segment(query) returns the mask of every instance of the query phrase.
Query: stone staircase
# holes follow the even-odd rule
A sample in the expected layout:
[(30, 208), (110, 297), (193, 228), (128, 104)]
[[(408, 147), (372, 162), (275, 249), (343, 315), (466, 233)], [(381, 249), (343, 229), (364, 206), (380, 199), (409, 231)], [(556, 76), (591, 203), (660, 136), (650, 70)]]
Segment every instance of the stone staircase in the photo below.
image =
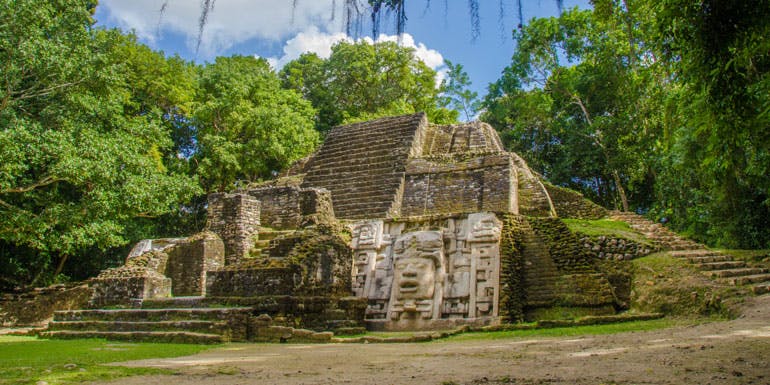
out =
[(746, 262), (738, 260), (731, 256), (707, 249), (704, 245), (682, 237), (666, 228), (661, 224), (655, 223), (635, 213), (614, 211), (610, 213), (610, 218), (628, 223), (630, 227), (640, 232), (664, 250), (671, 250), (670, 254), (674, 257), (683, 258), (700, 270), (705, 275), (724, 283), (735, 286), (751, 285), (752, 291), (757, 295), (770, 293), (770, 270), (763, 268), (749, 266)]
[(521, 224), (523, 236), (522, 243), (522, 250), (525, 267), (524, 286), (526, 289), (527, 306), (548, 306), (555, 300), (556, 296), (555, 290), (559, 276), (558, 268), (552, 259), (543, 240), (537, 235), (528, 223), (525, 221)]
[(247, 340), (246, 332), (247, 320), (252, 311), (250, 307), (232, 307), (230, 308), (173, 308), (151, 309), (104, 309), (57, 311), (47, 330), (40, 333), (40, 337), (64, 339), (87, 338), (103, 338), (113, 340), (167, 342), (172, 343), (202, 343), (207, 344)]
[(271, 242), (276, 239), (290, 235), (296, 232), (296, 230), (277, 230), (267, 227), (260, 227), (258, 231), (258, 238), (254, 243), (254, 245), (249, 254), (250, 258), (258, 259), (269, 256), (265, 253), (271, 246)]
[(425, 122), (425, 114), (415, 114), (360, 123), (334, 128), (328, 135), (322, 146), (306, 166), (303, 187), (320, 187), (331, 191), (335, 214), (340, 219), (361, 219), (369, 217), (385, 217), (392, 206), (395, 198), (402, 185), (405, 172), (405, 164), (415, 140), (418, 128)]

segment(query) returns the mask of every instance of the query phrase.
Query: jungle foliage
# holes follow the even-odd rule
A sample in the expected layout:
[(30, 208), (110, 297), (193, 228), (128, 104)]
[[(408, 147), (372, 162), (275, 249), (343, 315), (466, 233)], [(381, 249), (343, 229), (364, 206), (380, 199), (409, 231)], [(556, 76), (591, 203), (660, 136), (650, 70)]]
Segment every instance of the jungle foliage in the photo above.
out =
[(727, 247), (760, 248), (770, 245), (770, 96), (770, 25), (766, 21), (770, 13), (769, 1), (595, 0), (593, 10), (566, 9), (559, 17), (533, 19), (513, 34), (517, 49), (501, 78), (490, 86), (481, 118), (499, 129), (508, 148), (521, 154), (553, 183), (577, 189), (607, 207), (632, 210), (649, 215), (652, 219), (667, 218), (673, 227), (705, 243)]

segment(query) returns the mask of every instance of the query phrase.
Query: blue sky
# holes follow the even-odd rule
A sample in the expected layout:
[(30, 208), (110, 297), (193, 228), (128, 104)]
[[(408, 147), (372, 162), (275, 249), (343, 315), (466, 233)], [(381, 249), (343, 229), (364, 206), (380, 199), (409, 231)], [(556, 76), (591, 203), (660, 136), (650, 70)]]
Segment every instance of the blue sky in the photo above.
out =
[[(201, 63), (213, 60), (216, 56), (243, 55), (255, 55), (268, 58), (275, 67), (279, 67), (305, 51), (313, 51), (328, 56), (329, 48), (335, 41), (345, 38), (342, 13), (342, 0), (336, 1), (337, 7), (332, 20), (332, 0), (298, 0), (296, 10), (292, 10), (292, 0), (216, 0), (214, 10), (210, 15), (197, 56), (195, 51), (201, 5), (200, 0), (169, 0), (162, 17), (160, 11), (164, 0), (100, 0), (95, 17), (98, 25), (136, 32), (140, 41), (169, 55), (177, 54), (186, 59)], [(462, 64), (473, 82), (472, 88), (481, 96), (485, 94), (487, 85), (498, 78), (502, 70), (509, 62), (515, 48), (511, 38), (511, 30), (519, 24), (516, 0), (502, 0), (504, 19), (500, 20), (500, 0), (480, 0), (481, 35), (473, 42), (471, 36), (471, 26), (467, 0), (409, 0), (405, 11), (408, 18), (403, 44), (415, 47), (418, 55), (430, 66), (440, 72), (444, 71), (443, 59)], [(558, 11), (554, 0), (523, 0), (524, 19), (556, 15)], [(395, 39), (395, 27), (393, 22), (383, 17), (381, 32), (384, 39)], [(589, 8), (589, 0), (564, 0), (564, 7)], [(370, 31), (370, 26), (363, 26), (363, 35)]]

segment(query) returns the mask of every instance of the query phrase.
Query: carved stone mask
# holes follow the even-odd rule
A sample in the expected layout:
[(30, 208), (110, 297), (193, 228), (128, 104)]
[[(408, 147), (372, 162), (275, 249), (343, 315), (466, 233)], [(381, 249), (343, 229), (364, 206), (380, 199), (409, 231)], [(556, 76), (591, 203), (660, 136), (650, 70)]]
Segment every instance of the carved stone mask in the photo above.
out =
[(395, 249), (396, 255), (394, 265), (394, 284), (396, 288), (396, 300), (420, 300), (433, 299), (437, 269), (443, 244), (440, 234), (433, 232), (416, 232), (398, 240)]

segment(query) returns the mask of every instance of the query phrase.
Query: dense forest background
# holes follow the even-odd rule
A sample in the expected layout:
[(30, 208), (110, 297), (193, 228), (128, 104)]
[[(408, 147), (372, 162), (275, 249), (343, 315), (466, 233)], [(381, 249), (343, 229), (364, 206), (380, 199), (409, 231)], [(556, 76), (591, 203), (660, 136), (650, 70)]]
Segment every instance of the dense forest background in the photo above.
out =
[(308, 53), (277, 71), (264, 60), (245, 56), (222, 57), (201, 66), (142, 46), (132, 34), (93, 27), (94, 0), (0, 0), (0, 290), (87, 278), (103, 268), (121, 263), (129, 247), (139, 239), (186, 235), (201, 230), (205, 221), (205, 195), (272, 177), (294, 161), (311, 153), (332, 126), (384, 116), (425, 111), (436, 124), (476, 116), (498, 129), (508, 149), (520, 154), (551, 182), (578, 190), (605, 207), (640, 212), (655, 220), (666, 218), (673, 228), (709, 245), (745, 248), (770, 248), (770, 38), (770, 2), (761, 0), (595, 0), (593, 10), (564, 9), (559, 17), (530, 20), (512, 32), (517, 51), (500, 77), (481, 98), (467, 89), (471, 82), (460, 63), (448, 63), (448, 79), (436, 85), (436, 73), (415, 57), (414, 52), (395, 43), (339, 42), (327, 60)]

